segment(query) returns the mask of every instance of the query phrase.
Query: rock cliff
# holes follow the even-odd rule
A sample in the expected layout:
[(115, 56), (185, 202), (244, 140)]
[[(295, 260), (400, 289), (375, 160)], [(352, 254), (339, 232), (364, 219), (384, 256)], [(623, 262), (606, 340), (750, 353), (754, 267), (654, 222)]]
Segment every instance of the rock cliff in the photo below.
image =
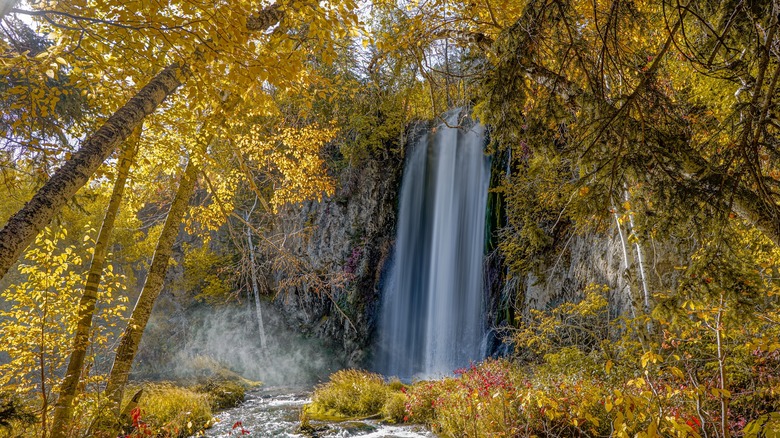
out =
[(395, 233), (398, 188), (402, 172), (402, 151), (396, 151), (379, 158), (367, 159), (360, 166), (346, 168), (340, 172), (337, 193), (321, 202), (312, 201), (299, 205), (284, 207), (276, 217), (272, 234), (282, 236), (280, 248), (273, 248), (264, 255), (269, 262), (265, 271), (266, 283), (275, 296), (274, 303), (290, 326), (304, 334), (320, 338), (342, 353), (346, 366), (367, 366), (380, 298), (381, 284), (386, 263), (390, 256)]

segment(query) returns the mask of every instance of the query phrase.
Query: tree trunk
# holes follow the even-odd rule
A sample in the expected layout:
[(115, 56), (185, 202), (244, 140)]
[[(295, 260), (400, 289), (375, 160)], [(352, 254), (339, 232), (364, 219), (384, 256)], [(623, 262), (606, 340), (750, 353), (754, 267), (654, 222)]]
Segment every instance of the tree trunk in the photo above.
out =
[[(189, 199), (193, 194), (198, 172), (196, 165), (190, 157), (173, 201), (171, 205), (154, 253), (152, 263), (149, 269), (143, 288), (120, 340), (105, 390), (107, 407), (99, 415), (97, 424), (90, 428), (90, 436), (94, 435), (93, 429), (98, 432), (98, 436), (114, 437), (123, 419), (120, 414), (121, 402), (133, 361), (155, 302), (163, 287), (168, 264), (179, 228), (187, 208)], [(234, 96), (224, 102), (212, 120), (207, 120), (203, 125), (212, 128), (211, 134), (198, 145), (197, 153), (207, 153), (207, 147), (217, 138), (215, 133), (240, 101), (240, 97)]]
[(109, 424), (104, 424), (97, 426), (107, 432), (106, 436), (117, 436), (112, 433), (119, 418), (119, 411), (124, 389), (128, 379), (132, 364), (154, 304), (162, 289), (169, 261), (178, 232), (188, 206), (189, 200), (193, 193), (197, 174), (197, 166), (190, 160), (182, 177), (178, 189), (164, 223), (144, 285), (126, 328), (121, 337), (109, 376), (105, 392), (108, 404)]
[(69, 435), (74, 399), (77, 393), (86, 354), (89, 343), (89, 337), (96, 305), (98, 290), (100, 283), (109, 243), (118, 211), (123, 198), (123, 194), (129, 170), (134, 160), (140, 135), (140, 125), (133, 138), (126, 143), (118, 164), (116, 179), (100, 231), (97, 238), (83, 294), (80, 301), (77, 327), (67, 369), (55, 407), (51, 438), (64, 438)]
[(98, 168), (109, 156), (120, 142), (124, 141), (142, 122), (145, 117), (150, 114), (170, 95), (179, 87), (188, 74), (188, 68), (178, 63), (173, 63), (156, 76), (122, 107), (118, 110), (92, 135), (85, 140), (81, 148), (60, 168), (53, 175), (19, 211), (12, 216), (0, 232), (0, 278), (1, 280), (23, 251), (61, 208), (91, 177)]
[[(267, 356), (267, 343), (262, 316), (261, 305), (259, 294), (259, 289), (255, 262), (255, 254), (251, 228), (247, 226), (247, 240), (250, 257), (250, 265), (249, 267), (251, 276), (253, 295), (255, 304), (256, 316), (261, 344), (262, 354)], [(256, 194), (255, 202), (250, 211), (246, 213), (246, 221), (249, 223), (251, 213), (254, 209), (257, 203), (258, 198)]]

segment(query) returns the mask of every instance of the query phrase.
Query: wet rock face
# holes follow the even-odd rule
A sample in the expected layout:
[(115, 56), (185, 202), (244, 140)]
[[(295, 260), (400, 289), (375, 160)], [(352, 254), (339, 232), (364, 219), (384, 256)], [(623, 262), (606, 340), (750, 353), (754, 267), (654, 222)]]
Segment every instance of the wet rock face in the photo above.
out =
[[(642, 306), (643, 289), (656, 290), (666, 290), (674, 288), (678, 279), (674, 267), (684, 263), (688, 256), (685, 247), (679, 243), (654, 241), (640, 246), (642, 257), (638, 257), (637, 244), (626, 243), (614, 226), (603, 232), (572, 236), (565, 250), (560, 254), (553, 266), (547, 267), (544, 280), (530, 274), (524, 278), (522, 287), (523, 293), (523, 309), (526, 313), (531, 309), (546, 309), (553, 308), (562, 303), (578, 299), (588, 284), (607, 285), (610, 291), (608, 295), (611, 315), (630, 315), (632, 307), (638, 308)], [(644, 277), (640, 274), (639, 261), (643, 264)]]
[(545, 281), (540, 281), (535, 275), (528, 275), (525, 279), (524, 310), (533, 309), (547, 309), (577, 298), (589, 283), (608, 285), (613, 292), (610, 297), (612, 314), (621, 314), (629, 310), (630, 304), (630, 294), (625, 276), (625, 264), (619, 237), (610, 233), (598, 234), (576, 235), (572, 237), (564, 254), (558, 259), (556, 264), (547, 269)]
[(325, 341), (344, 362), (345, 366), (366, 366), (368, 347), (375, 329), (383, 271), (390, 254), (395, 233), (397, 194), (403, 163), (400, 153), (383, 158), (367, 160), (359, 168), (351, 167), (341, 171), (337, 194), (320, 202), (313, 201), (298, 205), (284, 207), (277, 217), (269, 238), (276, 236), (278, 247), (265, 250), (265, 280), (270, 293), (276, 296), (274, 302), (292, 328)]

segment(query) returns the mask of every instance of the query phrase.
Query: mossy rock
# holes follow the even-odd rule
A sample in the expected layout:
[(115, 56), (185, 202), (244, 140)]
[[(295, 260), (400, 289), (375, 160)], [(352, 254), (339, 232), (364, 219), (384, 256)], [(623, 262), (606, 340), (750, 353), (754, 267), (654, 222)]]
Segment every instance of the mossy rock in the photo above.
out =
[(197, 355), (191, 361), (189, 366), (193, 371), (196, 381), (201, 385), (206, 385), (213, 381), (223, 382), (231, 381), (240, 383), (247, 389), (262, 385), (262, 382), (247, 379), (234, 371), (223, 365), (218, 361), (211, 357), (203, 355)]
[(209, 395), (210, 404), (211, 410), (218, 411), (228, 409), (236, 406), (245, 400), (246, 385), (239, 382), (212, 379), (206, 383), (196, 386), (195, 391)]
[(340, 424), (340, 429), (344, 430), (349, 436), (359, 434), (363, 434), (375, 432), (378, 428), (368, 423), (357, 421), (348, 421)]

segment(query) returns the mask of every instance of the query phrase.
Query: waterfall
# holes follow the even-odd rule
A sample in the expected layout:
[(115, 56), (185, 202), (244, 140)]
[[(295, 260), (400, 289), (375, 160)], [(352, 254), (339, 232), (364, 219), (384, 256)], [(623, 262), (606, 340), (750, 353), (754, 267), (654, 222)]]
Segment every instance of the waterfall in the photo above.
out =
[(480, 347), (486, 329), (483, 314), (483, 262), (486, 207), (490, 168), (489, 158), (484, 155), (484, 127), (470, 122), (467, 127), (457, 127), (460, 110), (446, 114), (446, 122), (418, 140), (408, 156), (402, 182), (394, 258), (383, 293), (384, 298), (380, 317), (376, 368), (384, 374), (408, 379), (441, 376), (482, 358)]

